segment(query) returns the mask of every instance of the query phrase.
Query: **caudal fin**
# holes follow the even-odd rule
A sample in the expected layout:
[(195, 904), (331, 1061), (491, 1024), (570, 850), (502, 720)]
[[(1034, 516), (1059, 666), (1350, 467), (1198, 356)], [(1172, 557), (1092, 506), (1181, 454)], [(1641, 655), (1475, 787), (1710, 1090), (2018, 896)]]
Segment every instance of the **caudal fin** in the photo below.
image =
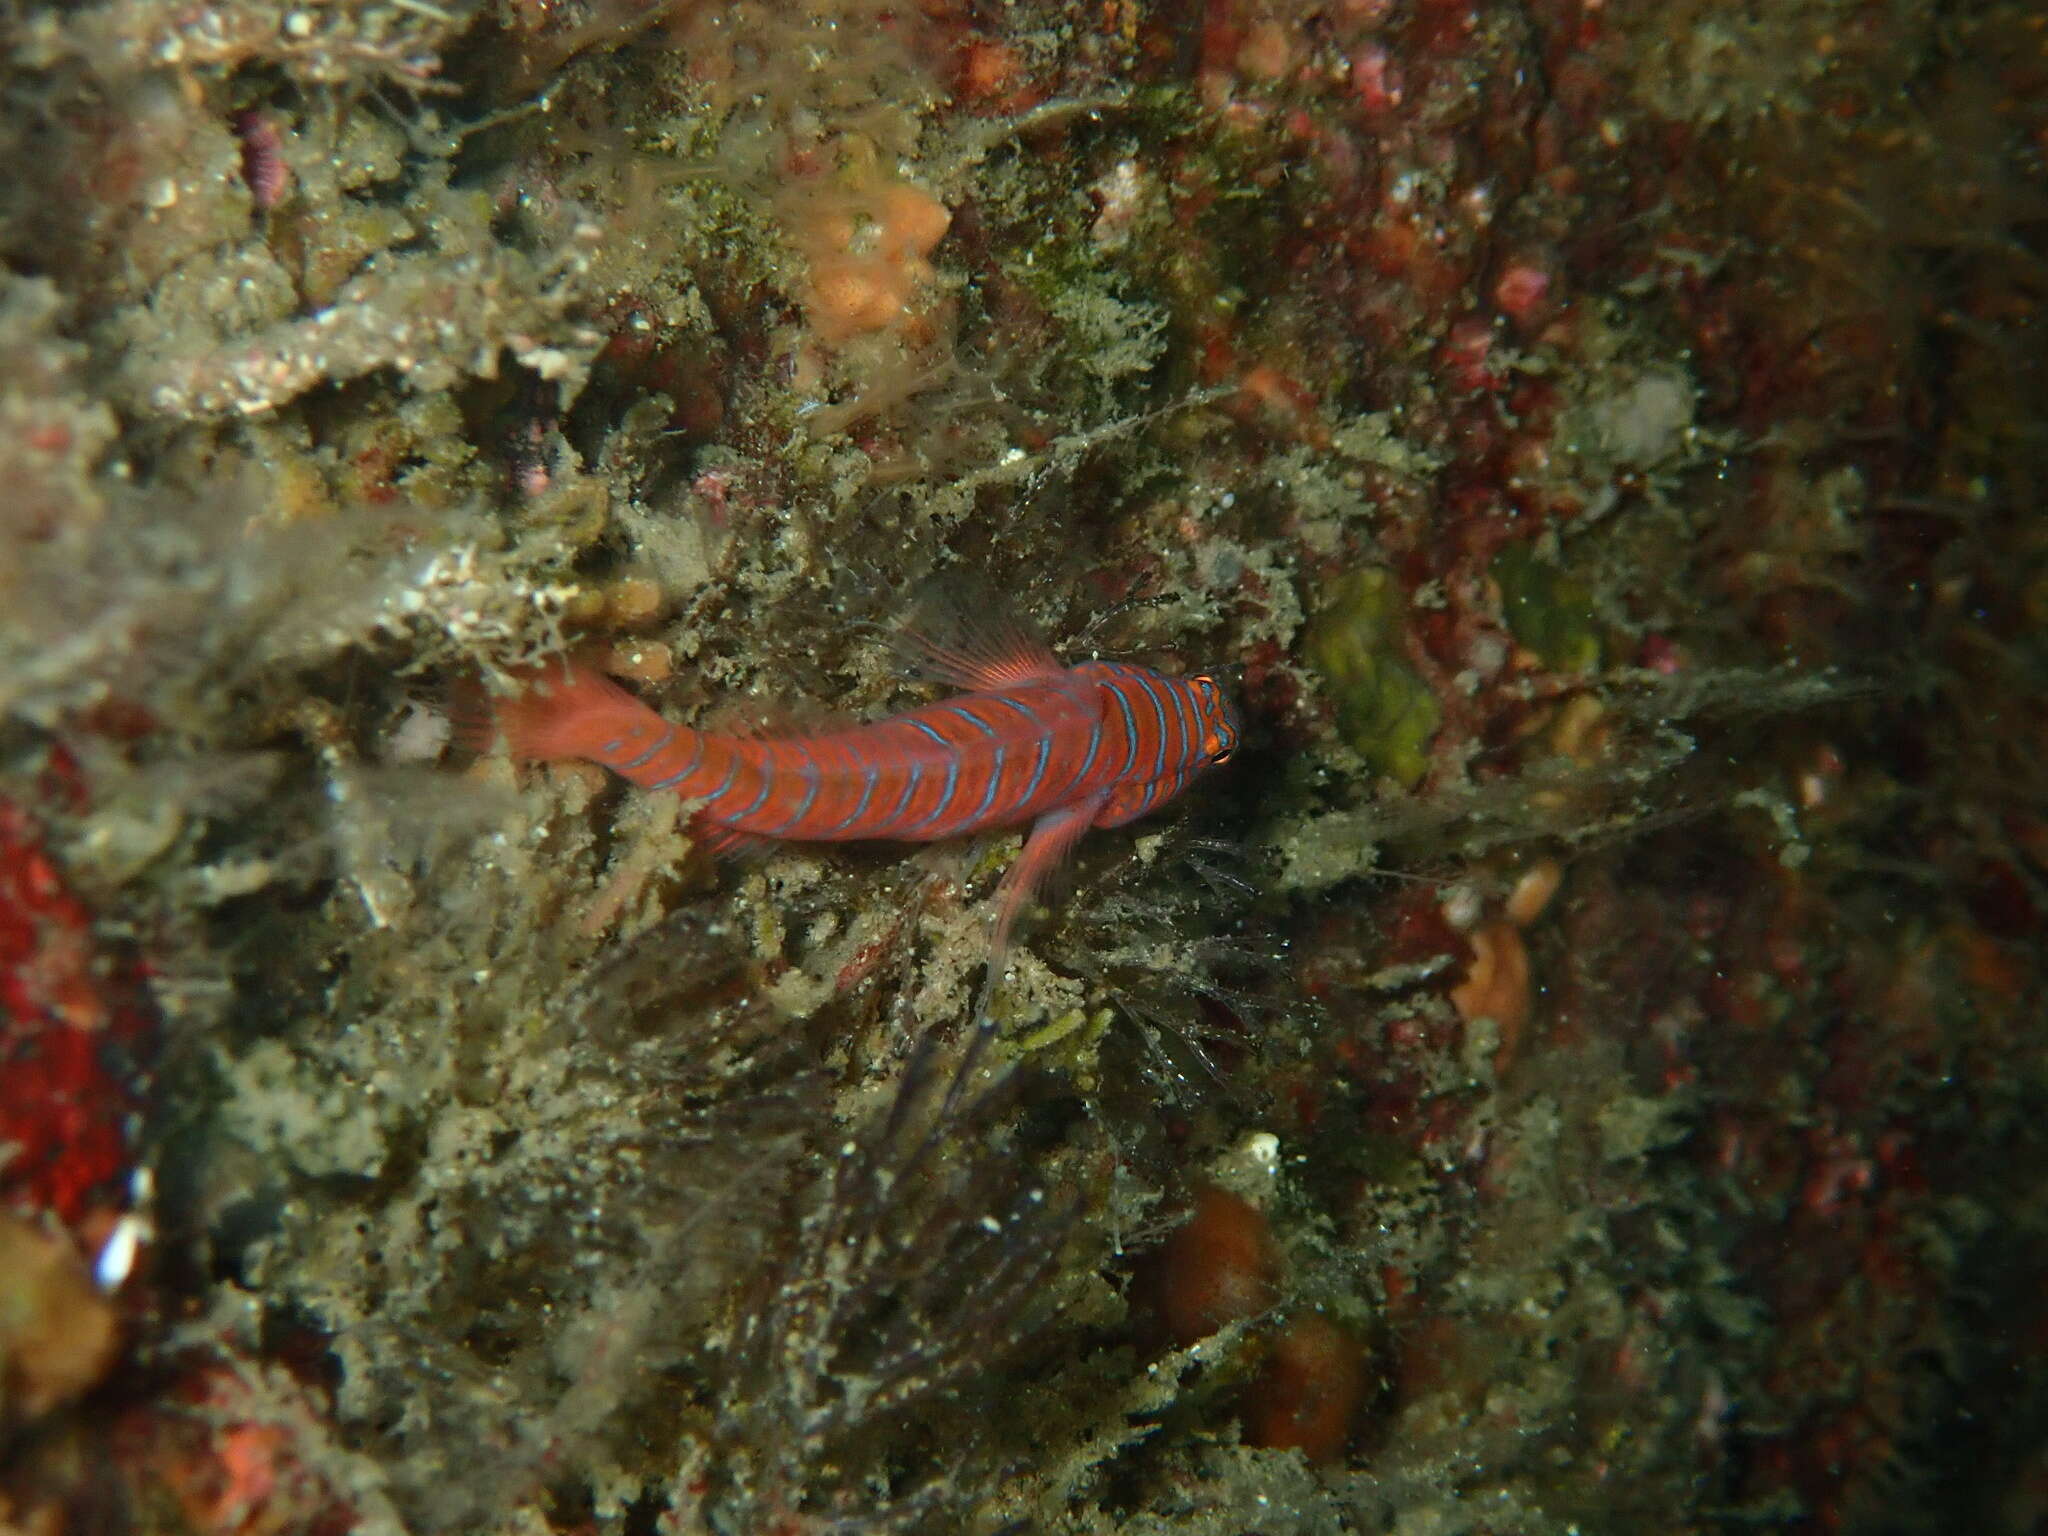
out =
[(544, 761), (598, 757), (598, 746), (616, 730), (615, 722), (647, 713), (647, 707), (605, 675), (580, 662), (559, 661), (508, 673), (517, 686), (514, 692), (495, 696), (475, 677), (456, 682), (450, 692), (449, 715), (456, 742), (469, 749), (483, 753), (502, 743), (515, 761)]
[(489, 752), (497, 743), (498, 731), (493, 701), (479, 678), (465, 675), (448, 684), (445, 702), (445, 713), (450, 725), (453, 743), (462, 750), (481, 755)]

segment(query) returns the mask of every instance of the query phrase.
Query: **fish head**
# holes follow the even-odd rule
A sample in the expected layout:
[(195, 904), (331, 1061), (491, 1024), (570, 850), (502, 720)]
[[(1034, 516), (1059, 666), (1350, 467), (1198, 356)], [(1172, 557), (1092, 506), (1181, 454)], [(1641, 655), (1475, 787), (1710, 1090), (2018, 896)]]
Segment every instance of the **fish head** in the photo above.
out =
[(1219, 766), (1228, 761), (1237, 748), (1241, 733), (1241, 723), (1235, 703), (1223, 685), (1214, 675), (1203, 673), (1187, 678), (1186, 683), (1196, 711), (1196, 735), (1202, 757), (1207, 766)]

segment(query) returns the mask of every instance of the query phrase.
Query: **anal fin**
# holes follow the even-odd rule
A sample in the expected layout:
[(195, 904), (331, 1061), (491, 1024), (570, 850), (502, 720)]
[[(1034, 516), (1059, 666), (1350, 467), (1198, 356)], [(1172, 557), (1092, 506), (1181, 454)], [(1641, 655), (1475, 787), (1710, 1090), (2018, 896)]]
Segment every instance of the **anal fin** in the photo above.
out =
[(776, 840), (706, 820), (701, 815), (691, 818), (689, 829), (693, 841), (718, 859), (740, 862), (764, 857), (779, 845)]
[(990, 964), (992, 977), (1001, 971), (1014, 922), (1027, 901), (1043, 884), (1047, 876), (1065, 860), (1081, 837), (1091, 828), (1107, 797), (1105, 791), (1041, 814), (1033, 824), (1021, 851), (1006, 873), (995, 894), (996, 916), (992, 934)]

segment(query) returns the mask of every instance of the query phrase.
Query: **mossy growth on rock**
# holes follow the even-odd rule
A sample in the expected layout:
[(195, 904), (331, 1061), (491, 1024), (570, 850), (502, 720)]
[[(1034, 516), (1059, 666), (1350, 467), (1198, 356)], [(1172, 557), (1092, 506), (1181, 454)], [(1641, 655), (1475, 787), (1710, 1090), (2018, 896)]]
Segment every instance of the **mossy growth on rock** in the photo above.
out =
[(1431, 691), (1404, 658), (1402, 600), (1399, 587), (1389, 571), (1365, 568), (1341, 578), (1311, 629), (1307, 649), (1310, 662), (1328, 690), (1344, 740), (1377, 771), (1411, 788), (1421, 780), (1428, 764), (1428, 745), (1440, 721), (1439, 707)]

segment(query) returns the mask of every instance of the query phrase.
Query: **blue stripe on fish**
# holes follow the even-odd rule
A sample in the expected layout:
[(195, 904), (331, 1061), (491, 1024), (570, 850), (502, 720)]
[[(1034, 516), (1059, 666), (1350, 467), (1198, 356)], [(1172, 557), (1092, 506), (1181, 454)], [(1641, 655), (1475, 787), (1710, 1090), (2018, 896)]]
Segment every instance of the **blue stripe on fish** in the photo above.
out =
[(644, 787), (650, 790), (659, 790), (671, 787), (695, 772), (703, 757), (707, 737), (694, 732), (693, 750), (689, 762), (681, 769)]
[(676, 732), (672, 727), (660, 737), (656, 743), (638, 756), (617, 766), (620, 771), (628, 771), (645, 765), (673, 742)]
[(830, 830), (835, 833), (844, 830), (859, 821), (870, 802), (880, 774), (880, 765), (871, 763), (864, 770), (862, 791), (852, 812), (839, 823), (834, 825)]
[(798, 806), (787, 819), (765, 835), (774, 836), (785, 835), (803, 820), (817, 800), (822, 786), (822, 776), (815, 756), (805, 744), (799, 741), (793, 744), (795, 750), (803, 753), (807, 763), (796, 770), (806, 781), (805, 792)]

